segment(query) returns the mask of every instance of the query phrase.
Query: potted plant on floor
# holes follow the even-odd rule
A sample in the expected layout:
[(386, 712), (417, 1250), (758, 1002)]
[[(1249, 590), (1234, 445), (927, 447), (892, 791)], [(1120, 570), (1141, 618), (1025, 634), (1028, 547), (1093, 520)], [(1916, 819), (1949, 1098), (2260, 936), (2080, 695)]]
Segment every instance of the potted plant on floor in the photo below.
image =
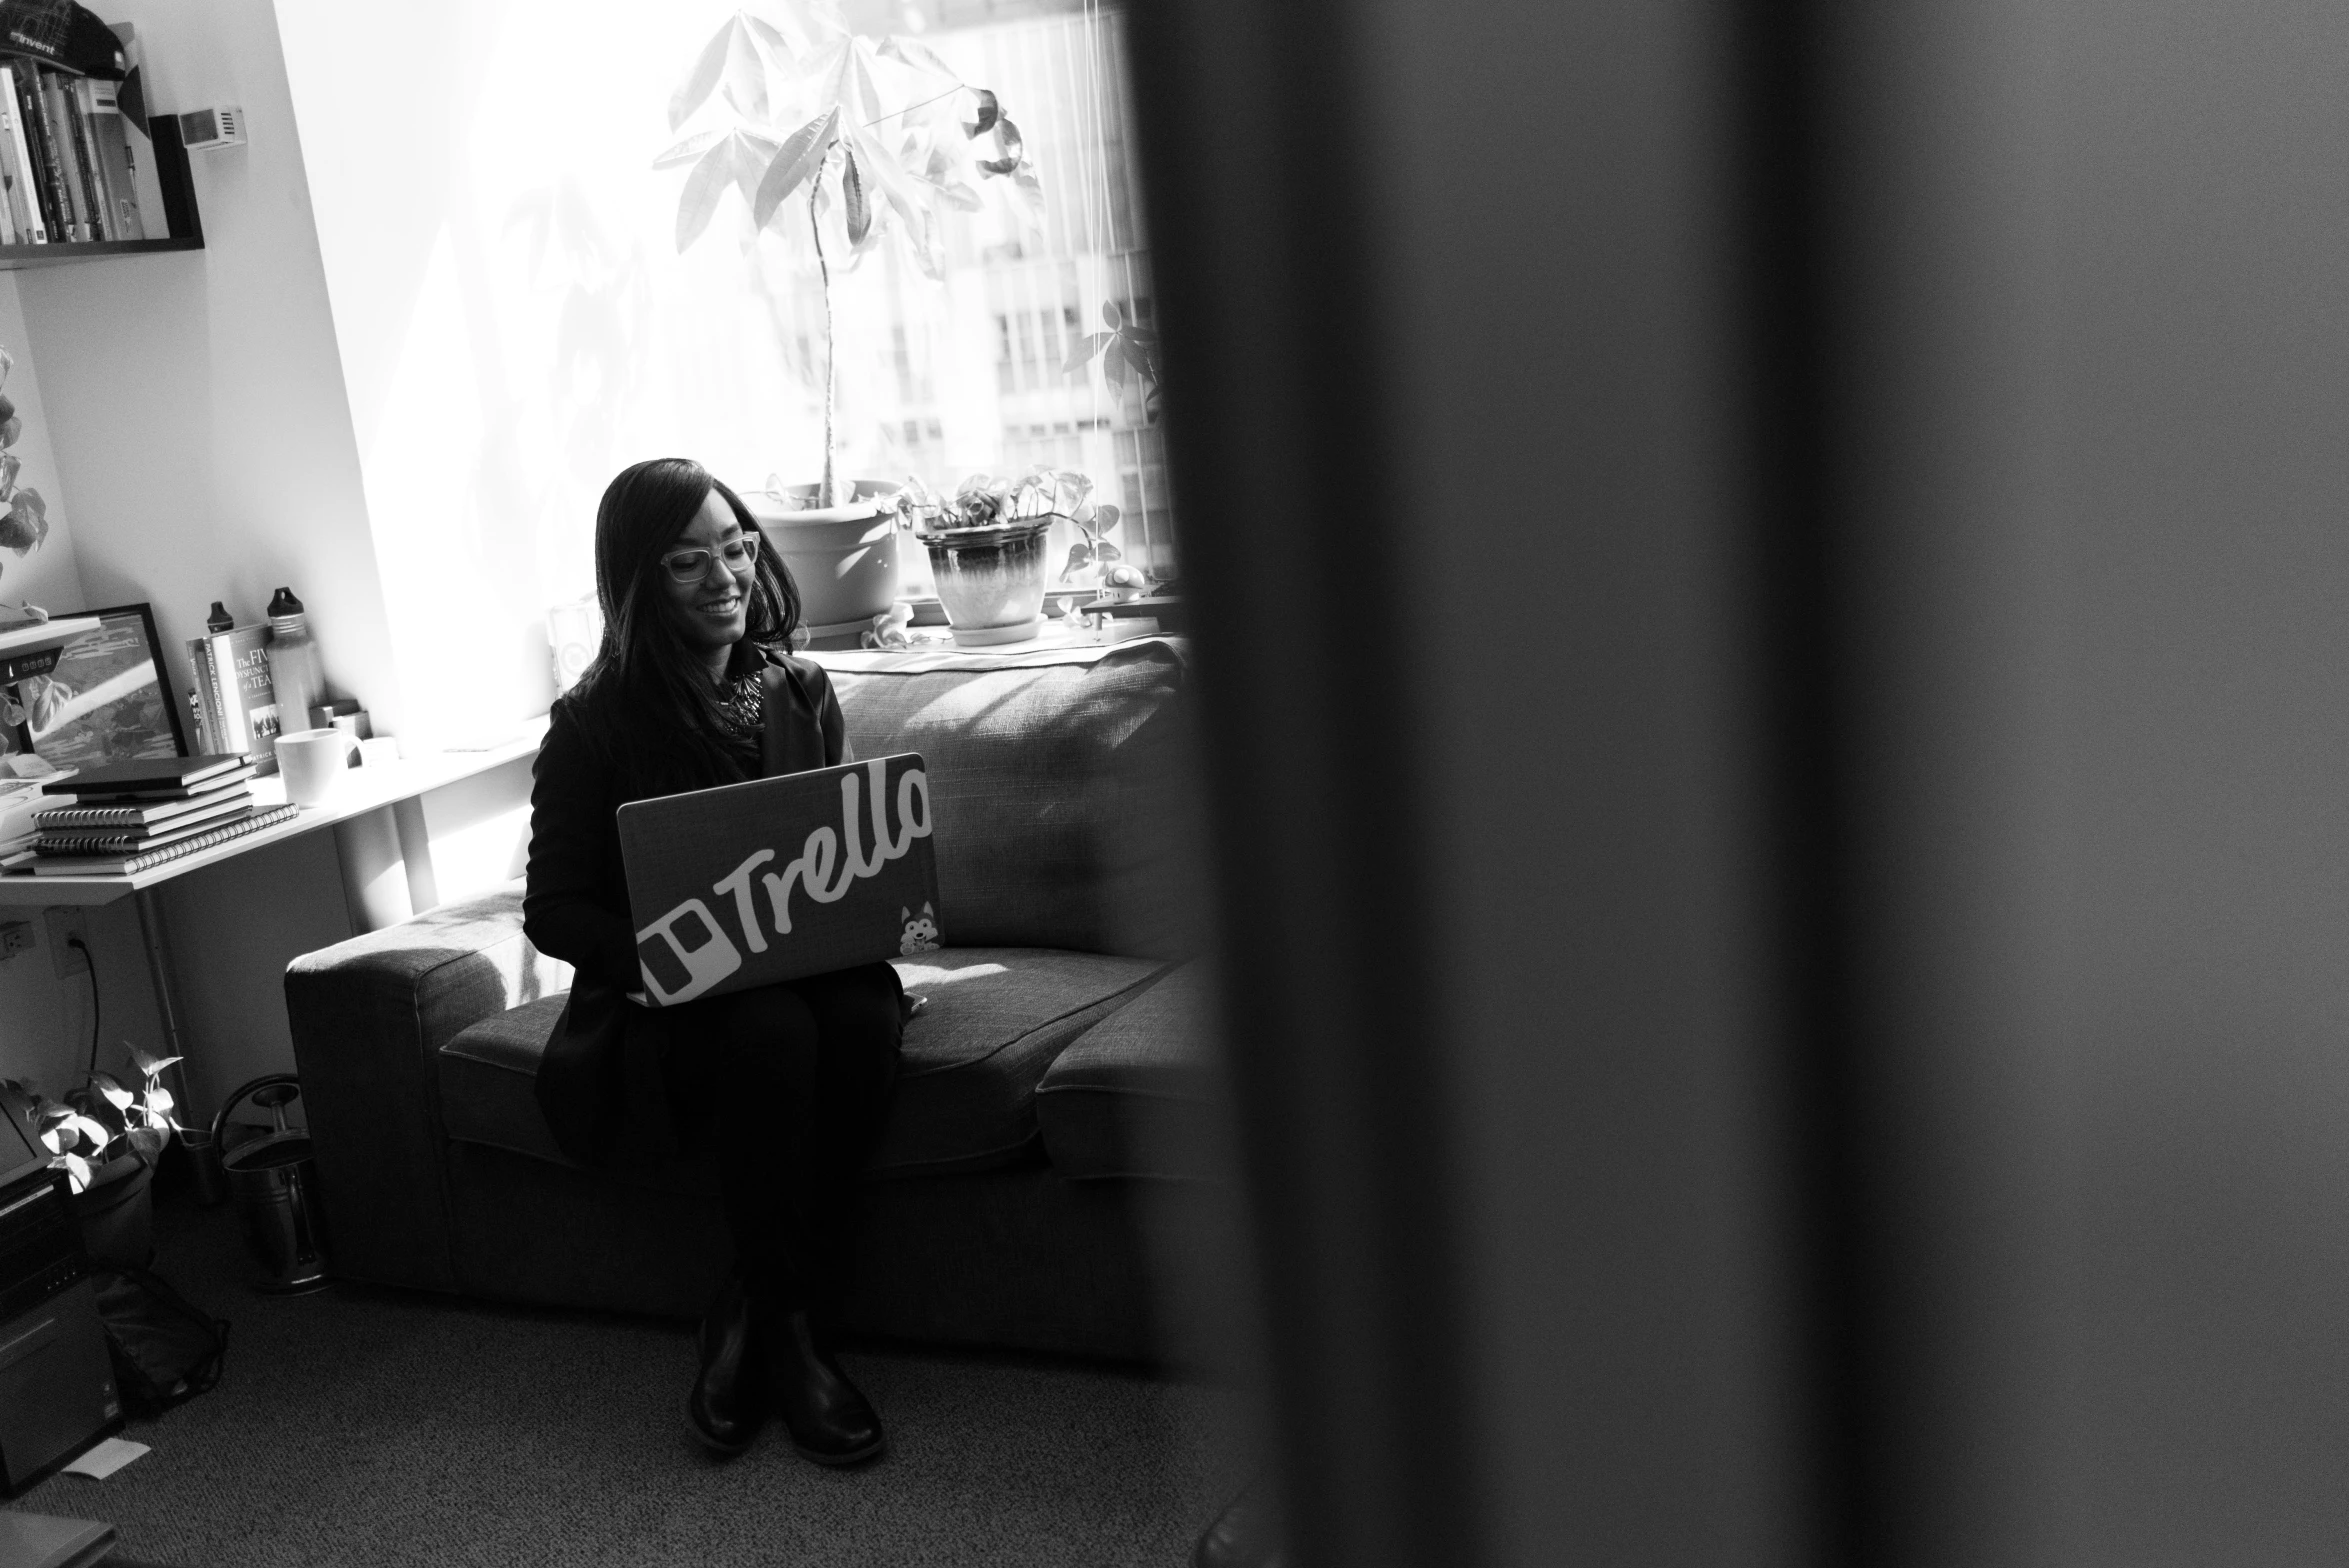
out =
[(93, 1069), (84, 1085), (51, 1102), (28, 1082), (0, 1080), (0, 1101), (51, 1155), (50, 1167), (65, 1170), (87, 1251), (98, 1260), (134, 1267), (145, 1267), (153, 1252), (152, 1183), (156, 1163), (176, 1128), (174, 1097), (160, 1083), (160, 1073), (180, 1058), (153, 1059), (126, 1042), (125, 1048), (135, 1068), (136, 1087), (127, 1086), (116, 1074)]
[(958, 645), (983, 646), (1027, 640), (1037, 635), (1050, 575), (1049, 535), (1054, 523), (1065, 522), (1078, 536), (1059, 575), (1062, 585), (1089, 590), (1096, 586), (1099, 569), (1120, 559), (1118, 547), (1103, 536), (1120, 521), (1118, 508), (1090, 500), (1091, 481), (1081, 473), (1039, 467), (1019, 479), (977, 475), (965, 480), (951, 499), (940, 499), (909, 479), (901, 509), (928, 552), (940, 599)]
[(832, 289), (835, 270), (850, 269), (895, 234), (927, 277), (943, 280), (945, 213), (978, 209), (991, 180), (1031, 223), (1039, 215), (1041, 187), (1016, 127), (990, 91), (967, 84), (930, 49), (909, 37), (870, 38), (852, 33), (829, 0), (795, 0), (781, 13), (784, 27), (740, 11), (711, 38), (668, 106), (672, 131), (709, 109), (712, 122), (660, 153), (654, 167), (690, 166), (680, 197), (675, 238), (681, 252), (707, 231), (728, 188), (738, 192), (754, 234), (774, 233), (811, 255), (823, 296), (823, 459), (819, 481), (746, 493), (744, 499), (801, 587), (805, 622), (826, 629), (862, 622), (888, 608), (898, 584), (893, 482), (840, 477)]

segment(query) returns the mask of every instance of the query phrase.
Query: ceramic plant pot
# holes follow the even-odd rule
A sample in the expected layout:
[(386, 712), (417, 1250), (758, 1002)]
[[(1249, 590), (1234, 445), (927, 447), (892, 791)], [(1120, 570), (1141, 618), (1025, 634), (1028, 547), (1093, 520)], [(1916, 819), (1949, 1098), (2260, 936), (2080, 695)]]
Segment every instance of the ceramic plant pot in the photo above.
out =
[(957, 645), (985, 646), (1026, 640), (1038, 635), (1050, 564), (1048, 540), (1053, 519), (1049, 516), (990, 526), (956, 529), (924, 538), (938, 592)]
[(802, 625), (817, 634), (856, 629), (890, 608), (899, 589), (898, 534), (895, 510), (885, 504), (901, 487), (890, 481), (857, 480), (848, 506), (812, 509), (817, 485), (790, 486), (784, 490), (741, 493), (768, 546), (780, 556), (800, 592)]
[(154, 1163), (127, 1152), (97, 1168), (87, 1189), (71, 1198), (89, 1256), (100, 1261), (143, 1269), (151, 1260), (153, 1252), (152, 1184)]

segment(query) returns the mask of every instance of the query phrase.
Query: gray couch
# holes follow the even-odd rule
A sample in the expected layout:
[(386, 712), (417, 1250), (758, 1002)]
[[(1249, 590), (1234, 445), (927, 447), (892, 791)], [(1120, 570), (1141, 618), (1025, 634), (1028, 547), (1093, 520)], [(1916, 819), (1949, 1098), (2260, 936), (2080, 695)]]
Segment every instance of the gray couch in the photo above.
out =
[[(1198, 1176), (1181, 1122), (1212, 1117), (1216, 1098), (1195, 916), (1199, 865), (1184, 662), (1178, 646), (1154, 640), (1043, 667), (975, 656), (831, 661), (856, 754), (919, 751), (929, 760), (945, 948), (899, 965), (930, 1008), (907, 1027), (900, 1083), (883, 1139), (863, 1181), (855, 1271), (844, 1327), (901, 1338), (1147, 1359), (1164, 1347), (1141, 1214)], [(318, 1155), (336, 1274), (351, 1279), (529, 1302), (695, 1316), (722, 1279), (730, 1255), (707, 1156), (619, 1172), (582, 1169), (561, 1156), (537, 1111), (532, 1078), (569, 982), (566, 966), (538, 955), (522, 936), (518, 884), (297, 959), (285, 979), (293, 1039)]]

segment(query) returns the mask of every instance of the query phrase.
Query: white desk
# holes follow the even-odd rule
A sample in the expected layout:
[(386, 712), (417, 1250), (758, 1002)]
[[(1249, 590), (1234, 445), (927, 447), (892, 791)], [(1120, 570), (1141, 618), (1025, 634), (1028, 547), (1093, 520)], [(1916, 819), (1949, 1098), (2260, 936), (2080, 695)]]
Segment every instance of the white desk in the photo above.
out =
[[(134, 897), (167, 1055), (185, 1056), (155, 890), (165, 882), (320, 828), (334, 829), (354, 931), (377, 929), (438, 905), (421, 796), (536, 753), (545, 729), (543, 718), (515, 740), (484, 750), (430, 754), (350, 770), (325, 803), (301, 807), (296, 818), (135, 874), (78, 876), (0, 875), (0, 908), (94, 906)], [(275, 776), (252, 781), (256, 801), (272, 806), (284, 802), (282, 781)]]

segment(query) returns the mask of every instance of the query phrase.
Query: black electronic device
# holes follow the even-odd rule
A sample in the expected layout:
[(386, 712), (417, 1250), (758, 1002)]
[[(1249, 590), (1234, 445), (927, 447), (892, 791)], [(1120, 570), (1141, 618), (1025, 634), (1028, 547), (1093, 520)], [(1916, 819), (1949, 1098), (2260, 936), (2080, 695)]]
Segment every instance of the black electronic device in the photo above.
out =
[[(122, 1425), (122, 1412), (88, 1259), (70, 1202), (66, 1173), (37, 1166), (0, 1185), (0, 1495), (14, 1497)], [(8, 1134), (0, 1134), (0, 1167), (8, 1164)]]

